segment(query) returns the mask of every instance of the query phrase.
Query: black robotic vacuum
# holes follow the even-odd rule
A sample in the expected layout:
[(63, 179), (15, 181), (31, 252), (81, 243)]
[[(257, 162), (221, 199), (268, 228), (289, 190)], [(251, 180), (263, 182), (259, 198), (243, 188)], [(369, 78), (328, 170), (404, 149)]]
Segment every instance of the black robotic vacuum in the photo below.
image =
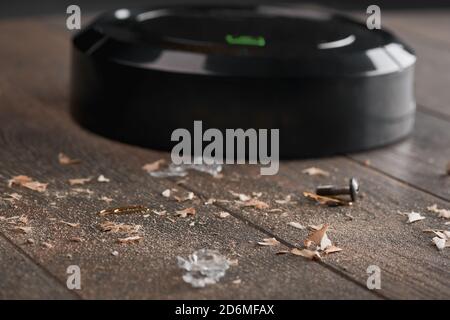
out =
[(75, 119), (83, 126), (97, 133), (121, 141), (156, 149), (170, 150), (175, 143), (171, 141), (171, 133), (179, 127), (193, 131), (194, 120), (203, 120), (203, 129), (216, 128), (223, 131), (228, 128), (280, 129), (280, 156), (284, 158), (325, 156), (369, 149), (391, 143), (408, 135), (413, 127), (415, 108), (413, 85), (415, 55), (410, 48), (386, 30), (369, 30), (365, 24), (340, 15), (324, 11), (278, 6), (225, 7), (217, 6), (176, 7), (143, 9), (122, 9), (103, 14), (73, 38), (71, 93), (71, 111)]

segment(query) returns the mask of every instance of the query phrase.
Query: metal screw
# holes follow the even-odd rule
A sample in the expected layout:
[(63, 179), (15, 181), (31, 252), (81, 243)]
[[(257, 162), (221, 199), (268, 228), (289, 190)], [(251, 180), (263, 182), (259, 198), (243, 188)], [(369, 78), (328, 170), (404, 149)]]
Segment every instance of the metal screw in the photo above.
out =
[(359, 185), (357, 179), (353, 178), (352, 177), (349, 181), (349, 186), (347, 187), (342, 188), (338, 188), (333, 185), (330, 185), (318, 186), (316, 190), (316, 194), (319, 195), (323, 196), (338, 195), (342, 195), (346, 194), (350, 195), (352, 202), (355, 202), (359, 191)]

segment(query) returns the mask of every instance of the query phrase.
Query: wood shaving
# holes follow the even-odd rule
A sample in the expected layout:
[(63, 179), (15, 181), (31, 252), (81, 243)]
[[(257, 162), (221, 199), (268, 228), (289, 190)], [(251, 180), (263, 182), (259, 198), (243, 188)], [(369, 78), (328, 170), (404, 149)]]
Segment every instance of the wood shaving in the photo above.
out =
[(321, 229), (314, 231), (305, 239), (304, 243), (305, 247), (310, 248), (311, 244), (315, 244), (318, 248), (320, 250), (324, 250), (331, 246), (332, 246), (332, 244), (328, 237), (326, 233), (329, 227), (326, 223)]
[(302, 170), (302, 173), (312, 176), (323, 176), (327, 177), (330, 176), (329, 172), (326, 171), (316, 167), (312, 167)]
[(155, 210), (152, 210), (152, 212), (159, 216), (167, 215), (165, 214), (167, 213), (166, 210), (159, 211)]
[(236, 279), (231, 282), (236, 285), (237, 285), (241, 284), (242, 280), (240, 279)]
[(277, 252), (276, 251), (276, 255), (284, 255), (289, 253), (291, 251), (285, 250), (281, 250)]
[(269, 205), (267, 203), (257, 199), (251, 199), (249, 200), (244, 202), (242, 201), (238, 201), (237, 203), (242, 206), (245, 207), (253, 207), (259, 210), (269, 209)]
[(289, 222), (288, 225), (298, 229), (303, 230), (307, 228), (301, 224), (297, 222)]
[(256, 198), (260, 198), (261, 197), (263, 193), (261, 192), (252, 192), (252, 196)]
[(106, 178), (104, 175), (100, 175), (97, 179), (97, 181), (102, 183), (106, 183), (110, 182), (110, 179)]
[(320, 260), (321, 258), (320, 254), (316, 251), (311, 250), (307, 249), (302, 249), (294, 248), (290, 251), (292, 255), (301, 256), (311, 260)]
[(84, 241), (84, 239), (80, 237), (74, 237), (70, 238), (70, 241), (73, 242), (79, 243)]
[(190, 215), (192, 216), (196, 214), (196, 209), (194, 207), (190, 207), (182, 210), (176, 211), (176, 216), (180, 217), (185, 218)]
[(326, 254), (329, 254), (342, 251), (343, 249), (340, 248), (336, 246), (332, 245), (330, 245), (330, 246), (326, 248), (323, 252)]
[(124, 243), (122, 244), (129, 243), (138, 242), (142, 240), (144, 238), (141, 236), (129, 236), (131, 237), (121, 238), (117, 239), (118, 243)]
[(148, 163), (143, 166), (142, 165), (142, 169), (148, 173), (155, 171), (160, 169), (161, 165), (162, 165), (166, 162), (164, 159), (160, 159), (156, 161), (151, 163)]
[(144, 213), (150, 210), (150, 209), (144, 206), (138, 205), (134, 206), (130, 206), (114, 208), (107, 209), (101, 210), (101, 211), (97, 213), (101, 216), (103, 216), (111, 214), (123, 214), (140, 213)]
[(210, 205), (215, 203), (216, 201), (216, 199), (212, 198), (208, 199), (204, 204), (206, 205)]
[(268, 210), (269, 213), (274, 213), (283, 212), (283, 210), (279, 208), (276, 208)]
[(309, 192), (303, 192), (303, 195), (307, 198), (313, 200), (318, 203), (322, 205), (326, 205), (331, 207), (336, 206), (344, 206), (349, 205), (352, 203), (350, 202), (339, 199), (317, 195), (317, 194)]
[(193, 192), (187, 192), (189, 193), (185, 196), (184, 197), (174, 196), (174, 199), (178, 201), (178, 202), (182, 202), (190, 200), (193, 200), (195, 196)]
[(426, 218), (422, 216), (421, 217), (420, 213), (414, 212), (409, 212), (411, 213), (406, 213), (406, 214), (408, 218), (407, 223), (413, 223), (418, 221), (423, 220)]
[(448, 240), (444, 239), (443, 239), (439, 237), (434, 237), (432, 240), (435, 245), (436, 246), (438, 250), (443, 250), (446, 246), (446, 241)]
[(16, 226), (18, 227), (14, 227), (13, 230), (20, 233), (27, 234), (31, 232), (32, 230), (32, 228), (31, 227), (21, 226)]
[(240, 200), (241, 201), (245, 202), (250, 200), (253, 199), (249, 196), (244, 194), (234, 192), (230, 190), (229, 192), (236, 198)]
[(78, 228), (80, 227), (80, 223), (73, 223), (60, 220), (62, 221), (59, 221), (63, 224), (67, 225), (74, 228)]
[(83, 188), (72, 188), (72, 191), (76, 193), (85, 193), (89, 195), (91, 195), (95, 193), (92, 190)]
[(92, 177), (87, 177), (89, 178), (78, 178), (70, 179), (68, 180), (70, 185), (72, 186), (75, 185), (83, 185), (88, 182), (90, 182), (92, 179)]
[(264, 238), (263, 241), (257, 242), (259, 246), (276, 246), (280, 244), (280, 243), (277, 239), (273, 238)]
[(162, 192), (162, 196), (167, 197), (165, 198), (169, 198), (171, 194), (171, 190), (169, 189), (167, 189)]
[(99, 198), (99, 200), (104, 201), (107, 203), (109, 203), (113, 201), (113, 199), (105, 196), (103, 196)]
[(132, 234), (140, 232), (138, 231), (143, 227), (140, 225), (132, 225), (121, 223), (116, 223), (111, 221), (107, 221), (100, 224), (99, 225), (99, 229), (103, 232), (119, 233), (123, 233)]
[(275, 200), (276, 203), (281, 204), (287, 204), (291, 202), (292, 198), (292, 196), (291, 195), (287, 195), (283, 200)]
[(21, 195), (17, 193), (7, 193), (6, 196), (8, 197), (4, 198), (3, 199), (3, 200), (11, 202), (20, 201), (22, 199), (22, 195)]
[(8, 182), (8, 187), (12, 187), (14, 185), (22, 186), (31, 190), (41, 192), (45, 192), (47, 188), (48, 184), (49, 183), (42, 183), (37, 181), (33, 181), (30, 177), (22, 175), (18, 175), (20, 176), (15, 176), (11, 179)]
[(115, 250), (111, 252), (111, 255), (116, 256), (120, 255), (119, 254), (119, 252)]
[(435, 204), (426, 208), (428, 209), (426, 210), (432, 211), (430, 212), (438, 213), (438, 217), (448, 219), (450, 219), (450, 210), (444, 209), (438, 209), (437, 205)]
[(218, 216), (219, 218), (224, 219), (230, 216), (231, 215), (227, 212), (224, 211), (220, 212), (219, 211)]
[(50, 249), (52, 249), (54, 247), (53, 244), (52, 244), (48, 242), (42, 242), (42, 245), (47, 248)]
[(61, 165), (70, 165), (77, 164), (81, 163), (81, 160), (77, 159), (73, 159), (68, 156), (62, 152), (58, 154), (58, 160)]

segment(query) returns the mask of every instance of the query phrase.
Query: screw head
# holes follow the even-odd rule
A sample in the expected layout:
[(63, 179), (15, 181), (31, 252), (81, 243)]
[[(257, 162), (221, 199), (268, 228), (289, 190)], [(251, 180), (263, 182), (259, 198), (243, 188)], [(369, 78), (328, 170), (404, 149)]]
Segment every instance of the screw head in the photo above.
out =
[(353, 203), (354, 201), (355, 203), (358, 194), (359, 192), (359, 184), (356, 178), (351, 178), (349, 182), (349, 187), (350, 195)]

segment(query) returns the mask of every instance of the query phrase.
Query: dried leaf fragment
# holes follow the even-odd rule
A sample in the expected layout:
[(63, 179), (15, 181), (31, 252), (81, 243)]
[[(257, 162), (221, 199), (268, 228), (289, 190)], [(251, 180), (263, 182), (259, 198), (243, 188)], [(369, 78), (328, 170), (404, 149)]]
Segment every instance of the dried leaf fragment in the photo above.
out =
[(349, 205), (352, 203), (350, 202), (339, 199), (328, 197), (318, 195), (314, 193), (308, 192), (303, 192), (303, 195), (307, 198), (313, 200), (318, 203), (322, 205), (333, 206), (342, 206)]
[(316, 167), (312, 167), (302, 170), (302, 173), (312, 176), (323, 176), (327, 177), (330, 175), (329, 172), (326, 171)]
[(273, 238), (264, 238), (263, 241), (257, 242), (260, 246), (276, 246), (280, 244), (280, 243), (277, 239)]
[(77, 164), (81, 163), (81, 160), (77, 159), (73, 159), (68, 156), (62, 152), (58, 154), (58, 159), (60, 164), (63, 165), (70, 165)]
[(48, 183), (42, 183), (37, 181), (33, 181), (30, 177), (22, 175), (18, 175), (20, 176), (15, 176), (11, 179), (8, 182), (8, 187), (12, 187), (13, 185), (17, 185), (30, 189), (34, 191), (43, 192), (47, 189)]
[(183, 217), (181, 218), (185, 218), (190, 215), (192, 216), (196, 214), (196, 209), (194, 207), (190, 207), (182, 210), (176, 211), (176, 216)]
[(154, 162), (145, 164), (142, 168), (144, 170), (148, 173), (155, 171), (159, 169), (160, 169), (161, 165), (165, 163), (165, 161), (164, 159), (160, 159)]
[(435, 204), (426, 208), (428, 209), (426, 210), (432, 211), (430, 212), (438, 213), (438, 217), (448, 219), (450, 219), (450, 210), (444, 209), (438, 209), (437, 205)]
[(70, 179), (68, 180), (70, 185), (72, 186), (75, 185), (83, 185), (88, 182), (90, 182), (92, 179), (92, 177), (87, 177), (89, 178), (78, 178)]
[(291, 250), (291, 254), (298, 256), (301, 256), (311, 260), (320, 260), (321, 258), (320, 254), (316, 251), (311, 250), (307, 249), (302, 249), (294, 248)]

